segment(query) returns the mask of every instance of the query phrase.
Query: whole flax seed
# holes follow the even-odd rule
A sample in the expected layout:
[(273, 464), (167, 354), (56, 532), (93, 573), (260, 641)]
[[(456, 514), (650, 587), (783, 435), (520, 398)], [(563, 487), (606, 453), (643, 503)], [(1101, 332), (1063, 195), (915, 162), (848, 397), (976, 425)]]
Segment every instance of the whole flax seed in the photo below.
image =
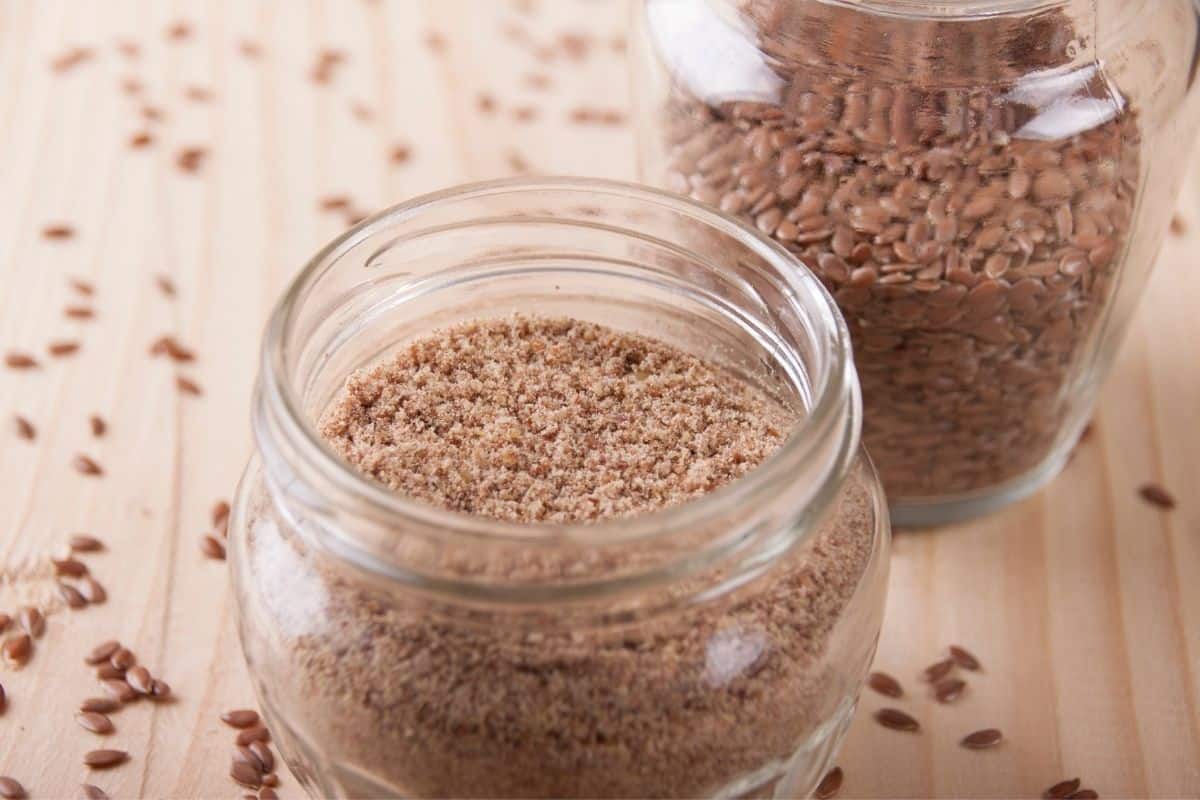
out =
[(111, 733), (116, 730), (110, 718), (103, 713), (97, 712), (81, 712), (76, 715), (76, 720), (80, 726), (91, 732), (103, 735)]
[(85, 658), (85, 663), (92, 665), (96, 665), (108, 662), (111, 658), (121, 647), (120, 643), (114, 640), (110, 640), (97, 645)]
[(919, 21), (865, 12), (855, 3), (796, 3), (792, 0), (739, 0), (739, 28), (763, 55), (763, 70), (780, 88), (771, 103), (735, 97), (684, 80), (672, 87), (659, 124), (663, 181), (669, 188), (743, 218), (801, 258), (833, 293), (849, 325), (864, 398), (864, 440), (893, 502), (967, 493), (1026, 476), (1052, 455), (1078, 406), (1073, 387), (1090, 358), (1120, 281), (1121, 262), (1130, 243), (1138, 186), (1145, 181), (1138, 109), (1108, 86), (1112, 107), (1093, 127), (1052, 137), (1025, 127), (1044, 110), (1020, 96), (1025, 77), (1064, 65), (1065, 42), (1079, 35), (1061, 8), (1030, 19), (1005, 13), (963, 24), (950, 20)]
[(16, 414), (13, 419), (15, 427), (18, 437), (28, 441), (33, 441), (36, 437), (36, 427), (29, 420), (24, 417)]
[(20, 782), (8, 776), (0, 776), (0, 796), (6, 800), (20, 800), (27, 797), (26, 791)]
[[(867, 567), (875, 525), (868, 485), (855, 472), (809, 544), (799, 547), (748, 592), (629, 626), (537, 627), (462, 624), (432, 617), (421, 603), (376, 589), (311, 556), (297, 532), (274, 522), (265, 496), (250, 502), (248, 551), (277, 622), (276, 703), (293, 724), (321, 732), (328, 756), (405, 794), (425, 796), (695, 796), (711, 793), (769, 763), (783, 763), (832, 711), (847, 678), (825, 660), (834, 630)], [(409, 344), (377, 366), (354, 374), (318, 423), (331, 447), (367, 476), (408, 497), (447, 509), (508, 521), (577, 523), (642, 514), (686, 502), (744, 475), (777, 450), (797, 418), (762, 391), (719, 367), (659, 341), (573, 320), (518, 317), (465, 323)], [(581, 577), (609, 568), (583, 557), (558, 567), (536, 559), (480, 564), (499, 579), (553, 579), (560, 569)], [(300, 613), (295, 603), (312, 592), (323, 599), (320, 614)], [(612, 557), (619, 563), (639, 557), (633, 546)], [(476, 569), (451, 557), (447, 570)]]
[(884, 708), (875, 712), (874, 716), (878, 723), (885, 727), (895, 730), (910, 732), (917, 732), (921, 729), (918, 721), (910, 715), (900, 710), (892, 708)]
[(240, 729), (244, 729), (256, 724), (259, 720), (259, 714), (255, 711), (251, 709), (236, 709), (224, 712), (220, 716), (221, 720), (232, 727)]
[(886, 673), (876, 671), (870, 674), (868, 678), (868, 686), (878, 693), (891, 698), (899, 698), (903, 696), (903, 690), (901, 684), (893, 677)]
[(128, 753), (124, 751), (111, 749), (100, 749), (87, 752), (84, 756), (83, 760), (85, 765), (94, 769), (105, 769), (113, 767), (125, 762), (128, 758)]

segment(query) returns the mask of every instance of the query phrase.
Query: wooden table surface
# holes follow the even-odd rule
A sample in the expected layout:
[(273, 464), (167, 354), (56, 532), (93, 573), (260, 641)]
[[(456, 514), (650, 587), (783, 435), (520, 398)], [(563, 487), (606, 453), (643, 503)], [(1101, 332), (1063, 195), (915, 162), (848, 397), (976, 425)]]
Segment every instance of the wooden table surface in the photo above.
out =
[[(25, 668), (0, 667), (9, 706), (0, 718), (0, 771), (21, 781), (33, 797), (70, 797), (85, 778), (117, 797), (239, 797), (227, 774), (232, 735), (217, 713), (253, 702), (234, 632), (225, 566), (197, 549), (215, 500), (228, 497), (250, 450), (249, 402), (263, 320), (286, 280), (353, 215), (454, 183), (531, 171), (633, 177), (631, 126), (572, 122), (573, 109), (627, 109), (623, 3), (598, 0), (325, 0), (0, 0), (0, 352), (33, 354), (37, 369), (0, 369), (0, 611), (31, 602), (47, 609), (48, 629)], [(1194, 489), (1200, 468), (1199, 272), (1191, 255), (1200, 240), (1200, 174), (1192, 174), (1178, 207), (1191, 232), (1170, 238), (1100, 406), (1094, 432), (1064, 474), (1040, 495), (974, 525), (896, 537), (890, 601), (877, 665), (903, 680), (909, 695), (897, 704), (923, 721), (919, 736), (884, 730), (869, 717), (883, 699), (868, 692), (839, 762), (846, 772), (843, 797), (1032, 796), (1062, 778), (1080, 776), (1103, 796), (1200, 796), (1200, 502)], [(137, 703), (113, 716), (118, 731), (102, 740), (71, 720), (78, 702), (98, 689), (83, 656), (95, 643), (117, 637), (175, 689), (174, 703)], [(110, 594), (105, 604), (69, 611), (56, 594), (49, 558), (79, 530), (102, 537), (108, 550), (84, 558)], [(918, 681), (920, 670), (956, 641), (971, 648), (985, 664), (957, 705), (938, 706)], [(130, 762), (89, 778), (82, 753), (104, 745), (130, 751)], [(965, 732), (992, 726), (1004, 729), (1005, 745), (975, 753), (956, 745)], [(165, 333), (197, 352), (193, 365), (149, 356), (149, 346)], [(1148, 480), (1169, 487), (1180, 499), (1174, 511), (1153, 509), (1136, 492)], [(86, 477), (72, 465), (80, 452), (96, 460), (105, 474)], [(53, 358), (46, 349), (53, 341), (79, 341), (79, 352)], [(16, 413), (35, 424), (35, 441), (16, 435)], [(177, 390), (178, 373), (202, 386), (201, 397)], [(187, 148), (205, 148), (189, 172), (178, 161)], [(92, 321), (65, 317), (73, 304), (95, 309)], [(349, 210), (322, 210), (322, 199), (349, 197)], [(43, 229), (70, 225), (71, 238), (47, 239)], [(301, 796), (295, 780), (284, 774), (281, 796)], [(93, 413), (108, 422), (101, 439), (88, 428)], [(71, 287), (72, 278), (95, 284), (92, 298)], [(156, 277), (168, 276), (177, 295), (165, 296)]]

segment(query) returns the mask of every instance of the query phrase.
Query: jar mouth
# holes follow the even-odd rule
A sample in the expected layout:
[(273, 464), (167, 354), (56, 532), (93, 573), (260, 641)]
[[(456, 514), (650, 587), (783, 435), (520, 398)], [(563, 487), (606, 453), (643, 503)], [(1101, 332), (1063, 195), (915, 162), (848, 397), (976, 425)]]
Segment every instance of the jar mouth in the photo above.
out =
[[(401, 519), (415, 522), (446, 537), (463, 537), (489, 543), (506, 542), (527, 546), (594, 545), (659, 537), (690, 529), (732, 507), (749, 507), (788, 484), (832, 437), (839, 441), (835, 458), (819, 456), (824, 463), (819, 487), (814, 486), (803, 515), (819, 517), (830, 503), (858, 451), (861, 404), (848, 331), (832, 297), (809, 270), (778, 244), (748, 227), (689, 199), (648, 187), (618, 181), (564, 177), (509, 179), (464, 185), (421, 196), (375, 214), (344, 233), (318, 252), (293, 280), (272, 313), (264, 336), (256, 412), (266, 416), (270, 434), (258, 433), (261, 451), (266, 437), (287, 442), (286, 458), (295, 476), (321, 475), (323, 492), (335, 492), (334, 502), (382, 524)], [(538, 194), (570, 195), (582, 208), (599, 197), (666, 211), (735, 241), (775, 268), (784, 298), (804, 312), (820, 340), (814, 343), (825, 353), (823, 368), (810, 388), (806, 412), (778, 450), (746, 475), (709, 493), (672, 507), (632, 516), (575, 523), (517, 523), (448, 510), (399, 494), (369, 479), (336, 454), (323, 439), (305, 408), (302, 383), (292, 368), (298, 314), (313, 286), (348, 252), (400, 224), (465, 201), (508, 196), (526, 198), (536, 208)], [(341, 541), (338, 553), (378, 570), (378, 553), (356, 553), (353, 542)], [(600, 225), (579, 220), (574, 225)]]

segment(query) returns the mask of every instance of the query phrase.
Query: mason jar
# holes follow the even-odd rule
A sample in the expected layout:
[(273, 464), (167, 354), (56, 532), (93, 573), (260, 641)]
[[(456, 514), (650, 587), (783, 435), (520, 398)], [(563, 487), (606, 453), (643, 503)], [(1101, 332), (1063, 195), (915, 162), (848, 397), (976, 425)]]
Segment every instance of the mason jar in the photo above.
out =
[[(689, 200), (616, 182), (550, 179), (475, 185), (426, 196), (376, 215), (338, 238), (313, 258), (283, 295), (266, 330), (252, 414), (256, 451), (237, 492), (230, 527), (230, 556), (242, 646), (260, 703), (278, 749), (309, 792), (328, 797), (566, 797), (738, 796), (752, 791), (805, 796), (826, 770), (850, 719), (876, 645), (885, 594), (890, 526), (880, 485), (860, 446), (860, 399), (847, 330), (825, 288), (768, 238)], [(701, 497), (651, 513), (584, 524), (518, 524), (448, 511), (401, 496), (363, 477), (335, 455), (313, 426), (351, 373), (377, 362), (404, 343), (465, 320), (530, 312), (571, 317), (653, 337), (717, 364), (795, 411), (798, 421), (776, 453), (743, 477)]]
[(851, 331), (865, 406), (864, 440), (885, 484), (895, 524), (936, 524), (985, 513), (1033, 492), (1059, 471), (1084, 427), (1165, 234), (1196, 128), (1197, 5), (1191, 0), (641, 0), (636, 6), (633, 57), (643, 178), (742, 218), (786, 247), (833, 292)]

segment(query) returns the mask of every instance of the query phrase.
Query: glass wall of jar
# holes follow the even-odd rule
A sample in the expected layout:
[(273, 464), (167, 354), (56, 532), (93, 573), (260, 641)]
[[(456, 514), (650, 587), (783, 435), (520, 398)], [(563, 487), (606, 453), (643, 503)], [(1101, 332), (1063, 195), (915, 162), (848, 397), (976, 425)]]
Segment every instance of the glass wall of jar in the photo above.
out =
[[(806, 796), (822, 777), (846, 728), (875, 648), (885, 596), (889, 529), (882, 489), (860, 446), (861, 403), (846, 330), (828, 293), (771, 240), (690, 200), (625, 184), (565, 179), (485, 184), (422, 198), (374, 217), (331, 244), (310, 263), (281, 300), (267, 331), (253, 413), (257, 453), (242, 479), (231, 520), (230, 551), (243, 649), (273, 739), (307, 789), (322, 796), (567, 797), (735, 796), (765, 786), (785, 796)], [(577, 318), (652, 336), (717, 363), (786, 404), (800, 419), (776, 453), (744, 477), (695, 500), (648, 514), (576, 525), (508, 523), (439, 509), (403, 497), (363, 478), (321, 442), (313, 424), (351, 374), (417, 337), (462, 320), (529, 312)]]
[(1196, 128), (1197, 6), (1190, 0), (643, 0), (636, 6), (633, 57), (643, 178), (741, 217), (773, 237), (811, 268), (835, 297), (850, 327), (865, 406), (864, 441), (881, 475), (897, 524), (932, 524), (982, 514), (1034, 491), (1060, 470), (1089, 417), (1098, 391), (1165, 234)]

